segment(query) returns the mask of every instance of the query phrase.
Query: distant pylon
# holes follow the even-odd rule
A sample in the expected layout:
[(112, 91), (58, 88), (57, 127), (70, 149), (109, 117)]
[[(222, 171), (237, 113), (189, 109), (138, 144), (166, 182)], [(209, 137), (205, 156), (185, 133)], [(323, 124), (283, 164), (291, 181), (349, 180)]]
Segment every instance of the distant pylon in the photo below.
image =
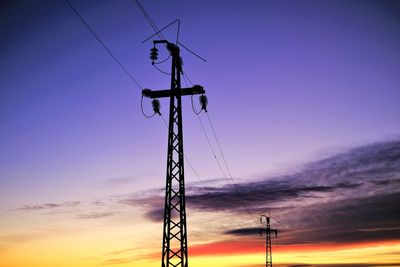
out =
[(278, 230), (270, 228), (270, 217), (268, 217), (265, 215), (261, 215), (260, 218), (260, 223), (264, 222), (263, 221), (263, 217), (264, 219), (265, 217), (266, 223), (265, 229), (261, 229), (260, 232), (261, 237), (264, 231), (266, 234), (266, 267), (272, 267), (272, 247), (271, 236), (271, 232), (273, 232), (275, 233), (275, 237), (277, 237), (278, 231)]

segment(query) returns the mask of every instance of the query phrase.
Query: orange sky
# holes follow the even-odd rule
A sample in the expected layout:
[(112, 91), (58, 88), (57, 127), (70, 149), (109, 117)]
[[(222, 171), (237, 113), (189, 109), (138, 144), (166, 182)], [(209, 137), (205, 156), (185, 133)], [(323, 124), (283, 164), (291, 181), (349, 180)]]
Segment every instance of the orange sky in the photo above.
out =
[[(56, 239), (52, 239), (32, 241), (10, 248), (2, 252), (1, 266), (8, 267), (34, 267), (69, 266), (86, 267), (107, 265), (116, 266), (142, 266), (147, 267), (159, 266), (160, 262), (159, 253), (155, 253), (155, 248), (139, 248), (136, 244), (131, 244), (131, 249), (117, 250), (125, 243), (122, 238), (113, 244), (100, 242), (108, 235), (97, 233), (88, 233), (69, 236), (60, 236)], [(277, 245), (273, 247), (273, 255), (274, 263), (283, 265), (304, 264), (372, 264), (376, 263), (385, 264), (400, 262), (398, 251), (400, 251), (400, 241), (391, 242), (346, 244), (348, 245), (295, 245), (283, 246)], [(203, 244), (191, 245), (189, 253), (190, 266), (208, 266), (212, 267), (237, 266), (261, 266), (264, 260), (264, 246), (260, 241), (219, 241)], [(107, 253), (98, 253), (101, 251), (108, 251)], [(115, 250), (109, 251), (113, 246)]]

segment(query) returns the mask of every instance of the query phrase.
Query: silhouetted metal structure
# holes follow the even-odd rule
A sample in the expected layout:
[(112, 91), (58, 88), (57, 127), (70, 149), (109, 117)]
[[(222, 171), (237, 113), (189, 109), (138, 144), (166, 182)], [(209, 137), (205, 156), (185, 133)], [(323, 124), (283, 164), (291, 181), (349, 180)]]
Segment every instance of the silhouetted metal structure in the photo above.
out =
[[(156, 61), (158, 52), (156, 46), (158, 44), (163, 44), (168, 49), (172, 59), (171, 82), (171, 89), (154, 91), (149, 89), (144, 89), (142, 93), (144, 97), (148, 97), (157, 100), (157, 98), (170, 97), (168, 141), (166, 184), (163, 234), (162, 251), (162, 267), (188, 267), (188, 254), (187, 231), (186, 219), (185, 196), (184, 165), (183, 142), (182, 117), (181, 96), (199, 94), (204, 94), (205, 92), (202, 86), (196, 85), (190, 88), (181, 88), (182, 60), (180, 56), (180, 50), (178, 46), (165, 40), (154, 40), (154, 46), (151, 51), (151, 59)], [(159, 104), (153, 104), (154, 113), (160, 113), (159, 108)]]
[(260, 218), (260, 223), (262, 223), (264, 221), (261, 219), (265, 218), (266, 224), (265, 229), (260, 230), (260, 232), (261, 236), (264, 231), (266, 234), (266, 267), (272, 267), (272, 247), (271, 236), (271, 232), (275, 233), (275, 237), (277, 237), (277, 235), (278, 231), (275, 229), (271, 229), (270, 226), (270, 217), (264, 216), (266, 215), (261, 215)]

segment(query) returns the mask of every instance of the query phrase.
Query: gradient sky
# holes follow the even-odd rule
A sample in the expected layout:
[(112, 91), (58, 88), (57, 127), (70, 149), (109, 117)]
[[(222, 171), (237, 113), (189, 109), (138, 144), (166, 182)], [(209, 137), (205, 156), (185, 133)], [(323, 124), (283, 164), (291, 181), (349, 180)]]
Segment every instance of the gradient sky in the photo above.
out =
[[(397, 1), (142, 1), (159, 28), (177, 18), (181, 19), (180, 41), (206, 59), (206, 64), (183, 50), (184, 70), (194, 83), (204, 85), (209, 99), (209, 112), (232, 173), (242, 194), (237, 194), (223, 177), (210, 151), (197, 117), (192, 111), (189, 97), (184, 102), (185, 153), (204, 182), (200, 182), (186, 163), (188, 201), (189, 261), (191, 266), (264, 266), (264, 240), (258, 236), (258, 215), (268, 207), (281, 223), (273, 225), (282, 232), (274, 244), (274, 261), (283, 266), (326, 264), (332, 266), (400, 266), (400, 182), (400, 30), (400, 5)], [(145, 119), (140, 112), (140, 90), (104, 50), (64, 1), (1, 1), (0, 8), (0, 267), (95, 266), (159, 266), (162, 226), (160, 219), (165, 179), (167, 131), (160, 118)], [(70, 1), (143, 88), (166, 89), (170, 78), (152, 68), (149, 57), (150, 43), (140, 43), (154, 32), (133, 1)], [(201, 119), (214, 147), (219, 152), (206, 117), (203, 113)], [(172, 27), (164, 33), (167, 38), (174, 38), (177, 29)], [(162, 112), (167, 115), (168, 101), (161, 100)], [(146, 100), (144, 108), (150, 113), (150, 104)], [(160, 67), (168, 72), (169, 63)], [(246, 214), (244, 204), (253, 215)]]

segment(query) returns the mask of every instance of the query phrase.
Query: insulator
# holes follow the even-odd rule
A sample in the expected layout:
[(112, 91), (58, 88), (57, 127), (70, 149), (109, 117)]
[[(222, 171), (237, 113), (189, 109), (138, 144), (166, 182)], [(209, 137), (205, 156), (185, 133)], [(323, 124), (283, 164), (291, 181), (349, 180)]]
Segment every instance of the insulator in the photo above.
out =
[(151, 48), (150, 59), (152, 59), (154, 61), (158, 59), (158, 49), (156, 47), (152, 47), (154, 48)]
[(161, 115), (160, 110), (160, 103), (158, 99), (153, 99), (152, 102), (153, 111), (157, 114)]
[(207, 112), (207, 108), (208, 102), (207, 96), (203, 95), (202, 94), (199, 98), (200, 106), (201, 104), (201, 109), (205, 111), (206, 112)]

